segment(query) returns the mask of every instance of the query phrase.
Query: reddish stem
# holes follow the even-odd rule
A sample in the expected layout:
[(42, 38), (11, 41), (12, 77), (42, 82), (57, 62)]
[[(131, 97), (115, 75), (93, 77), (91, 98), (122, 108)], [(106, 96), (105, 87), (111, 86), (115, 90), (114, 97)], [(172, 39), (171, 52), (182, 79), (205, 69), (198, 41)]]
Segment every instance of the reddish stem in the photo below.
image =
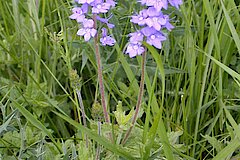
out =
[[(103, 110), (105, 121), (106, 122), (109, 124), (110, 124), (110, 120), (105, 100), (104, 88), (102, 72), (101, 61), (99, 49), (98, 42), (98, 34), (96, 34), (94, 38), (94, 45), (96, 57), (98, 70), (98, 76), (100, 91), (101, 97), (101, 101), (103, 109)], [(94, 29), (97, 29), (96, 15), (94, 13), (93, 17), (94, 23)]]
[(136, 122), (139, 111), (141, 106), (143, 94), (144, 89), (144, 85), (145, 71), (146, 56), (146, 52), (147, 51), (143, 52), (142, 57), (142, 65), (141, 78), (139, 91), (137, 104), (136, 105), (136, 110), (133, 118), (132, 121), (131, 125), (129, 129), (125, 135), (125, 136), (122, 141), (123, 146), (124, 145), (129, 137), (130, 134)]

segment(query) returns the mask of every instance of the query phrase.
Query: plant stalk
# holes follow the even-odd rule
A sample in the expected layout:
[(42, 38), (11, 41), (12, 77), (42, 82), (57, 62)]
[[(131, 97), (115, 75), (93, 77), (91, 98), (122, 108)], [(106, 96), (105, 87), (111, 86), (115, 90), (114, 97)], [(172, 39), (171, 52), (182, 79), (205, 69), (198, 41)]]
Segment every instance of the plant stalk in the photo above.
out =
[[(78, 96), (79, 104), (81, 109), (83, 121), (83, 125), (86, 127), (87, 127), (86, 116), (83, 103), (81, 93), (81, 91), (77, 89), (76, 91)], [(88, 149), (88, 137), (89, 136), (85, 135), (86, 142), (86, 146)]]
[[(101, 147), (98, 143), (97, 147), (96, 156), (96, 158), (94, 159), (99, 160), (100, 160), (100, 153)], [(102, 122), (98, 121), (98, 135), (101, 136), (101, 123)]]
[[(94, 45), (96, 57), (98, 70), (98, 77), (100, 90), (101, 98), (101, 102), (103, 110), (105, 121), (106, 123), (110, 124), (110, 120), (105, 100), (104, 88), (103, 79), (102, 70), (100, 54), (99, 50), (98, 41), (98, 34), (96, 34), (94, 38)], [(93, 15), (94, 25), (94, 29), (97, 29), (96, 14)]]
[(136, 122), (137, 118), (141, 105), (143, 96), (144, 88), (145, 71), (146, 56), (146, 52), (147, 51), (143, 52), (142, 57), (142, 61), (141, 76), (140, 86), (139, 90), (138, 99), (136, 106), (136, 110), (134, 116), (132, 120), (131, 126), (130, 127), (125, 135), (124, 139), (122, 141), (122, 145), (124, 145), (129, 137), (132, 130)]

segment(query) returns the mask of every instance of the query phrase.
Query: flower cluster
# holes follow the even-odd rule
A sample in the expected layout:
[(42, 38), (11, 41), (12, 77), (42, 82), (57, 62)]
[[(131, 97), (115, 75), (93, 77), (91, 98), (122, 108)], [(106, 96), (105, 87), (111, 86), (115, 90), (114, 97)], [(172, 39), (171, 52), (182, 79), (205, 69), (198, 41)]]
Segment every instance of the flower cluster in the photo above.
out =
[[(114, 24), (109, 23), (109, 19), (103, 18), (100, 17), (101, 14), (107, 13), (110, 9), (110, 8), (115, 6), (116, 2), (113, 1), (115, 0), (75, 0), (76, 3), (78, 3), (78, 6), (72, 9), (72, 14), (69, 19), (73, 19), (76, 20), (80, 25), (81, 23), (81, 27), (78, 31), (76, 35), (83, 36), (85, 41), (90, 41), (91, 37), (95, 37), (97, 33), (97, 28), (94, 27), (94, 23), (96, 23), (91, 17), (95, 16), (98, 21), (105, 24), (108, 28), (113, 28)], [(107, 45), (111, 46), (115, 44), (115, 39), (110, 36), (107, 35), (107, 30), (106, 28), (102, 28), (102, 36), (100, 39), (101, 44), (105, 46), (106, 45)]]
[(177, 8), (177, 10), (182, 3), (182, 0), (139, 0), (140, 3), (147, 6), (147, 8), (142, 10), (137, 14), (133, 15), (131, 18), (131, 22), (140, 26), (142, 28), (141, 29), (133, 33), (129, 34), (130, 38), (130, 42), (127, 47), (126, 52), (131, 58), (141, 54), (145, 51), (143, 46), (142, 48), (142, 41), (145, 40), (149, 44), (159, 49), (163, 48), (162, 47), (162, 41), (166, 41), (166, 37), (162, 31), (162, 29), (167, 29), (165, 30), (171, 31), (174, 27), (170, 24), (170, 20), (168, 15), (164, 15), (161, 11), (163, 10), (161, 9), (167, 9), (169, 4)]

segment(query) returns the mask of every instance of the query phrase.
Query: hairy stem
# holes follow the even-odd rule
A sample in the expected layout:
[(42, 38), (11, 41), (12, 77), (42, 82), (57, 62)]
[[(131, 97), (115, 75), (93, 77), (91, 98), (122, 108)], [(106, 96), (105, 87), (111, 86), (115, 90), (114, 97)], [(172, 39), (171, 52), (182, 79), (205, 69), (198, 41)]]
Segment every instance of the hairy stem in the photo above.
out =
[[(86, 116), (83, 103), (82, 99), (81, 92), (80, 90), (76, 90), (78, 96), (79, 104), (81, 109), (83, 120), (83, 124), (86, 128), (87, 127)], [(89, 136), (85, 135), (86, 143), (86, 147), (88, 147), (88, 137)]]
[[(102, 70), (100, 54), (99, 50), (98, 41), (98, 36), (96, 33), (96, 36), (94, 38), (94, 45), (96, 57), (98, 70), (98, 76), (100, 91), (101, 97), (101, 101), (103, 109), (103, 110), (105, 121), (106, 122), (109, 124), (110, 124), (110, 120), (105, 100), (104, 89), (103, 79)], [(94, 28), (97, 29), (96, 15), (94, 13), (93, 17), (94, 23)]]
[[(97, 147), (96, 156), (96, 158), (94, 159), (99, 160), (100, 160), (100, 153), (101, 147), (98, 143)], [(102, 136), (101, 135), (101, 123), (102, 122), (98, 121), (98, 135)]]
[(140, 86), (139, 91), (138, 98), (136, 106), (136, 110), (134, 116), (132, 120), (131, 126), (130, 127), (125, 135), (125, 136), (122, 141), (123, 146), (124, 145), (129, 137), (132, 130), (136, 122), (137, 118), (141, 105), (143, 96), (144, 86), (145, 70), (146, 56), (146, 52), (147, 51), (143, 52), (142, 57), (142, 61), (141, 76)]

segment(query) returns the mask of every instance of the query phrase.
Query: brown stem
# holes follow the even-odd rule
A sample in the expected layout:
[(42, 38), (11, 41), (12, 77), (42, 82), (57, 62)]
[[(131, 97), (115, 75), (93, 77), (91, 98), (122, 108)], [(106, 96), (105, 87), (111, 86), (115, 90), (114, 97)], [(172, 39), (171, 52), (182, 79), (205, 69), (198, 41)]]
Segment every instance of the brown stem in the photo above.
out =
[(136, 110), (134, 116), (132, 120), (131, 126), (130, 127), (125, 135), (125, 136), (122, 141), (123, 146), (124, 145), (129, 137), (130, 134), (136, 122), (137, 118), (141, 105), (143, 95), (144, 87), (145, 70), (146, 56), (146, 52), (147, 51), (143, 52), (142, 57), (142, 65), (141, 78), (139, 91), (137, 104), (136, 105)]
[[(98, 34), (96, 34), (94, 38), (94, 45), (96, 57), (98, 70), (98, 76), (100, 91), (101, 97), (101, 101), (103, 109), (103, 110), (105, 121), (106, 122), (109, 124), (110, 124), (110, 120), (106, 105), (104, 91), (103, 79), (102, 72), (101, 61), (99, 49), (98, 42)], [(96, 14), (93, 15), (94, 25), (94, 29), (97, 29)]]

